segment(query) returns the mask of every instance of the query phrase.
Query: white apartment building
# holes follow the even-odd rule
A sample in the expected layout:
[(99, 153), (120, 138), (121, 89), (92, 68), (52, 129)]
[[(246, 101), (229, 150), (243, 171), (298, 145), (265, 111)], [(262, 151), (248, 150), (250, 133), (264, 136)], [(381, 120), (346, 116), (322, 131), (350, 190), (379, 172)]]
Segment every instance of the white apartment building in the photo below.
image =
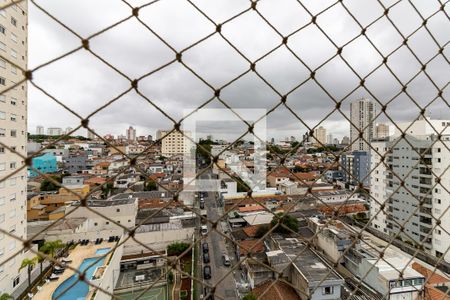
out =
[[(450, 245), (450, 212), (446, 211), (450, 204), (450, 194), (446, 191), (450, 183), (450, 174), (446, 170), (450, 163), (450, 120), (426, 120), (422, 118), (413, 122), (412, 126), (408, 128), (409, 124), (398, 124), (402, 131), (408, 127), (405, 139), (399, 139), (400, 132), (396, 131), (389, 141), (373, 143), (373, 146), (382, 152), (391, 151), (387, 157), (386, 166), (378, 168), (371, 180), (372, 185), (371, 196), (385, 204), (386, 219), (381, 218), (371, 223), (372, 227), (390, 234), (395, 234), (399, 232), (400, 226), (404, 225), (405, 230), (401, 238), (422, 245), (427, 252), (438, 257), (445, 255), (445, 260), (450, 260), (450, 253), (446, 253)], [(371, 213), (375, 213), (379, 208), (371, 198)], [(442, 135), (441, 140), (437, 140), (436, 131)], [(435, 184), (440, 176), (440, 184)], [(377, 157), (373, 150), (372, 157)], [(436, 226), (438, 220), (440, 220), (440, 225)], [(400, 185), (403, 179), (404, 187)]]
[[(351, 149), (353, 151), (357, 150), (366, 151), (370, 151), (370, 146), (366, 143), (371, 141), (374, 135), (374, 118), (376, 115), (376, 104), (372, 100), (368, 99), (358, 99), (360, 100), (353, 101), (350, 105), (350, 118), (351, 122), (350, 127), (350, 140), (352, 144)], [(363, 133), (363, 138), (361, 139), (358, 137), (361, 130)]]
[(126, 137), (128, 141), (135, 141), (136, 139), (136, 129), (134, 129), (131, 125), (126, 131)]
[(40, 125), (39, 124), (36, 128), (36, 134), (39, 135), (43, 135), (45, 134), (44, 127)]
[[(7, 91), (4, 90), (10, 88), (24, 78), (21, 70), (27, 70), (27, 33), (28, 25), (27, 2), (23, 1), (0, 11), (0, 142), (23, 156), (27, 155), (26, 145), (27, 141), (27, 83), (22, 83)], [(26, 201), (27, 169), (24, 168), (7, 179), (6, 177), (21, 167), (24, 163), (16, 154), (0, 145), (0, 228), (22, 239), (27, 238), (26, 225)], [(26, 282), (26, 271), (19, 274), (19, 269), (23, 256), (29, 253), (21, 252), (22, 244), (18, 241), (0, 232), (0, 293), (12, 293), (19, 284)], [(2, 7), (10, 1), (0, 1)]]
[(161, 155), (169, 157), (175, 155), (185, 154), (190, 148), (191, 141), (185, 136), (191, 137), (191, 133), (188, 131), (184, 131), (183, 133), (176, 131), (170, 132), (170, 130), (158, 130), (157, 135), (157, 139), (163, 138), (161, 141)]
[(378, 123), (375, 125), (375, 129), (374, 138), (377, 139), (383, 139), (388, 137), (390, 133), (390, 128), (388, 124), (382, 123)]
[(314, 142), (320, 145), (325, 145), (327, 142), (327, 133), (326, 129), (322, 126), (319, 127), (315, 129), (314, 130)]
[(386, 192), (387, 172), (386, 164), (380, 163), (382, 156), (386, 154), (388, 141), (374, 141), (371, 145), (375, 150), (371, 151), (370, 164), (370, 170), (373, 170), (370, 176), (370, 191), (371, 199), (369, 200), (370, 204), (370, 217), (374, 216), (371, 225), (374, 228), (387, 234), (388, 232), (386, 225), (387, 223), (387, 213), (386, 215), (387, 207), (383, 210), (379, 207), (384, 203), (387, 198)]
[(47, 135), (52, 136), (57, 136), (62, 135), (62, 129), (58, 127), (51, 127), (47, 128)]

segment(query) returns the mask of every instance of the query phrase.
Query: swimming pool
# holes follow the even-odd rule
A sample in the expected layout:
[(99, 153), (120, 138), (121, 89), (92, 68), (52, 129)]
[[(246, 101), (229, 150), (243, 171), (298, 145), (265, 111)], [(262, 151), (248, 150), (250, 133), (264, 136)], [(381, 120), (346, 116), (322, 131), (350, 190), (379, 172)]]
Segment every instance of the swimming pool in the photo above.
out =
[[(78, 281), (78, 274), (74, 274), (59, 285), (52, 295), (52, 299), (57, 298), (61, 300), (84, 300), (87, 295), (89, 291), (89, 285), (83, 281)], [(79, 271), (82, 272), (86, 270), (86, 278), (91, 279), (93, 274), (97, 267), (102, 266), (105, 258), (92, 257), (94, 258), (90, 258), (84, 259), (79, 268)]]
[(95, 253), (95, 255), (104, 255), (110, 252), (111, 248), (99, 248), (101, 249), (97, 249)]

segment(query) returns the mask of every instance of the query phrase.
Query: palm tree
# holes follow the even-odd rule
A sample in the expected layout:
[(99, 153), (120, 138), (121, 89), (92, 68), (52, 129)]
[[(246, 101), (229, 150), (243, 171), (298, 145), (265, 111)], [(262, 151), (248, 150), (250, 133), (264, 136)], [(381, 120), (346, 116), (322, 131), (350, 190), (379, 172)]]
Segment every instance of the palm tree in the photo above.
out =
[(19, 273), (22, 269), (27, 268), (28, 276), (28, 287), (31, 287), (31, 272), (33, 268), (37, 263), (37, 260), (35, 256), (34, 258), (30, 259), (26, 258), (23, 260), (19, 269)]
[(44, 272), (43, 271), (43, 262), (45, 261), (45, 257), (40, 255), (37, 255), (35, 258), (40, 265), (40, 273)]
[(42, 252), (48, 255), (53, 258), (55, 255), (58, 249), (65, 247), (61, 240), (56, 240), (54, 241), (49, 241), (45, 242), (43, 246), (41, 247), (40, 252)]
[(0, 300), (9, 300), (14, 299), (12, 296), (7, 293), (4, 293), (0, 295)]

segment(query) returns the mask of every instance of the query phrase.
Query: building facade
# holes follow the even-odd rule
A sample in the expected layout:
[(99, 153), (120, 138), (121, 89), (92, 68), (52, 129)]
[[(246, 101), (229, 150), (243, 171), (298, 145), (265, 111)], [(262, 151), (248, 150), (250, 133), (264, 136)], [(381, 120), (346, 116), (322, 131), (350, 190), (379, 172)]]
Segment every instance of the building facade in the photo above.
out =
[(135, 141), (136, 139), (136, 129), (134, 129), (131, 125), (126, 131), (126, 139), (129, 141)]
[[(431, 120), (419, 119), (410, 124), (399, 124), (399, 128), (403, 131), (407, 129), (405, 138), (400, 138), (401, 132), (396, 132), (392, 138), (383, 144), (377, 144), (378, 148), (383, 147), (388, 153), (386, 159), (385, 174), (380, 173), (373, 180), (384, 184), (385, 193), (378, 193), (376, 189), (371, 190), (371, 195), (381, 203), (385, 205), (386, 219), (385, 224), (378, 222), (372, 222), (372, 227), (392, 235), (396, 235), (404, 227), (401, 237), (404, 241), (422, 246), (425, 251), (437, 257), (445, 256), (444, 259), (449, 261), (450, 255), (447, 250), (450, 246), (450, 218), (446, 209), (450, 206), (450, 194), (445, 186), (450, 180), (450, 175), (446, 170), (450, 163), (450, 120)], [(371, 204), (374, 208), (372, 213), (376, 212), (376, 205), (371, 198)], [(440, 140), (437, 139), (437, 132), (442, 134)]]
[(52, 154), (51, 153), (47, 153), (43, 155), (38, 157), (34, 157), (32, 160), (32, 165), (28, 173), (29, 177), (33, 177), (41, 175), (38, 172), (45, 174), (51, 173), (55, 173), (57, 170), (57, 161), (56, 157)]
[[(376, 104), (372, 100), (368, 99), (358, 99), (360, 100), (353, 101), (350, 105), (350, 118), (351, 122), (350, 127), (350, 134), (351, 150), (369, 151), (370, 149), (368, 142), (370, 142), (374, 135), (374, 126), (373, 122), (376, 115)], [(359, 137), (361, 131), (362, 133), (362, 138)]]
[[(22, 70), (27, 70), (27, 49), (28, 45), (27, 36), (28, 24), (27, 1), (12, 5), (0, 12), (0, 72), (0, 83), (1, 87), (0, 100), (0, 110), (4, 116), (0, 122), (0, 141), (4, 144), (10, 146), (13, 152), (0, 145), (0, 228), (22, 239), (27, 239), (26, 224), (27, 170), (24, 168), (5, 180), (4, 178), (19, 169), (25, 163), (13, 151), (20, 153), (20, 155), (27, 156), (27, 86), (26, 82), (16, 84), (23, 79)], [(26, 252), (19, 252), (22, 247), (20, 242), (0, 232), (0, 294), (4, 292), (10, 294), (22, 283), (26, 281), (26, 274), (19, 274), (19, 267)]]
[(343, 181), (352, 185), (357, 185), (362, 182), (364, 186), (368, 186), (370, 182), (370, 177), (368, 176), (370, 171), (370, 159), (369, 152), (363, 151), (353, 151), (352, 153), (346, 154), (341, 155), (340, 159), (341, 169), (342, 167)]
[(376, 123), (374, 137), (376, 139), (383, 139), (388, 137), (390, 133), (389, 124), (379, 123), (377, 125)]
[(189, 131), (185, 131), (182, 133), (178, 131), (174, 131), (170, 132), (170, 130), (158, 130), (157, 135), (158, 139), (162, 138), (161, 143), (161, 155), (169, 157), (174, 155), (178, 155), (182, 154), (187, 153), (190, 144), (190, 140), (186, 136), (190, 137), (191, 135)]
[(314, 130), (314, 142), (320, 145), (325, 145), (327, 142), (327, 132), (326, 130), (322, 125)]
[(51, 127), (47, 128), (47, 135), (52, 136), (57, 136), (62, 135), (62, 129), (58, 127)]
[(39, 125), (39, 126), (36, 127), (36, 134), (39, 135), (43, 135), (45, 134), (44, 127)]

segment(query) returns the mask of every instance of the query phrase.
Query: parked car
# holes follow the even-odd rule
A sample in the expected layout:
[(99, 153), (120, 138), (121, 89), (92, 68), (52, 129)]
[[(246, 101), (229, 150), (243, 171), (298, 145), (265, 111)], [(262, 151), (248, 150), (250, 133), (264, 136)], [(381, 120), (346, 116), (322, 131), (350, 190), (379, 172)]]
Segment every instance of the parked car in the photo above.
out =
[(222, 258), (224, 266), (231, 266), (231, 262), (229, 257), (227, 256), (229, 255), (223, 254)]
[(201, 208), (199, 209), (204, 209), (205, 208), (205, 204), (204, 201), (200, 201), (199, 207)]
[(204, 279), (211, 279), (211, 267), (209, 266), (204, 266), (203, 271), (203, 275)]
[(202, 247), (203, 253), (208, 253), (209, 251), (208, 242), (207, 244), (206, 242), (202, 244)]
[(207, 252), (203, 254), (203, 263), (205, 263), (205, 264), (210, 262), (209, 254)]
[(207, 235), (208, 231), (208, 227), (206, 225), (202, 225), (201, 228), (201, 233), (203, 236)]

